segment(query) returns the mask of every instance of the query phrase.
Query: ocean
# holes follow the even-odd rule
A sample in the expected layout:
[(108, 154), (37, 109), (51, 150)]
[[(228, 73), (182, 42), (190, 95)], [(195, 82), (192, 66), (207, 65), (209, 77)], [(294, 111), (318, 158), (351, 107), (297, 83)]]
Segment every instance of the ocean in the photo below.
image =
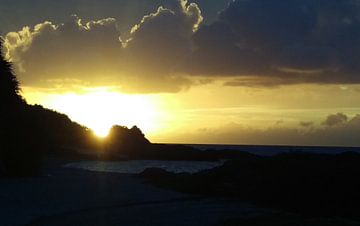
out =
[(334, 147), (310, 146), (303, 146), (269, 145), (239, 145), (207, 144), (184, 144), (204, 151), (209, 150), (217, 150), (219, 151), (224, 150), (228, 150), (243, 151), (262, 156), (272, 156), (280, 153), (295, 152), (305, 152), (321, 154), (339, 154), (345, 152), (356, 152), (360, 153), (360, 147), (338, 147), (332, 146)]
[[(219, 161), (177, 161), (143, 160), (132, 160), (128, 161), (84, 161), (68, 163), (63, 166), (67, 168), (73, 168), (99, 172), (105, 172), (129, 174), (138, 174), (149, 168), (160, 168), (173, 173), (195, 173), (221, 166), (226, 162), (225, 160)], [(360, 152), (360, 148), (352, 147), (312, 147), (290, 146), (268, 146), (246, 145), (219, 145), (197, 144), (186, 144), (189, 146), (205, 151), (210, 149), (219, 151), (224, 150), (244, 151), (258, 155), (265, 156), (272, 156), (280, 153), (291, 152), (296, 152), (300, 151), (304, 152), (324, 154), (337, 154), (351, 151), (356, 152)]]
[(163, 169), (169, 172), (176, 173), (191, 173), (191, 174), (210, 169), (223, 165), (226, 161), (215, 161), (211, 162), (199, 161), (169, 161), (147, 160), (132, 160), (128, 161), (84, 161), (68, 163), (63, 166), (67, 168), (73, 168), (101, 172), (121, 173), (126, 174), (137, 174), (142, 172), (146, 169), (153, 168), (158, 168)]

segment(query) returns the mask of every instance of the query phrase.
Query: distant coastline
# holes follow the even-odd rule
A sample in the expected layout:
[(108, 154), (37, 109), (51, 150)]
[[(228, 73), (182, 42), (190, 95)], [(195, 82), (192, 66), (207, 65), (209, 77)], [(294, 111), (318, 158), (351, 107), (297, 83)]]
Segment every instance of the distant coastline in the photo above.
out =
[(169, 144), (170, 145), (182, 145), (191, 147), (200, 150), (204, 151), (209, 150), (216, 150), (220, 151), (224, 150), (241, 151), (250, 152), (248, 153), (264, 156), (270, 156), (286, 152), (306, 152), (320, 154), (337, 154), (345, 152), (356, 152), (360, 153), (360, 147), (352, 147), (330, 146), (314, 146), (280, 145), (246, 145), (238, 144), (240, 145), (232, 144), (184, 144), (186, 143), (180, 144)]

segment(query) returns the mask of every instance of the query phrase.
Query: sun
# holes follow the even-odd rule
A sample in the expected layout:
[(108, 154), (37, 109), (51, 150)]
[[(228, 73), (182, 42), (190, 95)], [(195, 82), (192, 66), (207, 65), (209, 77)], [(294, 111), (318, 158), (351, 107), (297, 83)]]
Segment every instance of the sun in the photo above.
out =
[(92, 129), (93, 133), (98, 137), (101, 138), (106, 138), (108, 135), (110, 131), (110, 130), (109, 126), (105, 125), (104, 125), (98, 124), (100, 125), (93, 125), (91, 129)]
[(108, 134), (112, 126), (116, 124), (129, 127), (136, 125), (146, 134), (154, 132), (158, 129), (159, 114), (161, 110), (159, 108), (155, 99), (148, 95), (134, 95), (124, 94), (116, 92), (104, 90), (96, 90), (81, 94), (73, 93), (52, 95), (43, 103), (45, 106), (66, 114), (73, 120), (89, 128), (99, 137), (106, 137)]

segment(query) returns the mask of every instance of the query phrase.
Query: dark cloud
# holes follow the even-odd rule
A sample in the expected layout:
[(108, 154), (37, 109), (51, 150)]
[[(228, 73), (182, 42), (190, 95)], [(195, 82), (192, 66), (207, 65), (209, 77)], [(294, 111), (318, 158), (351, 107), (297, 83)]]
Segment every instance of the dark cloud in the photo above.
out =
[[(360, 59), (360, 5), (358, 1), (350, 0), (339, 1), (333, 0), (299, 0), (287, 1), (277, 0), (273, 1), (259, 0), (238, 0), (233, 2), (220, 15), (218, 20), (212, 24), (203, 26), (194, 36), (194, 42), (197, 48), (183, 65), (183, 70), (195, 75), (232, 76), (239, 77), (226, 85), (268, 85), (306, 83), (360, 83), (360, 67), (358, 63)], [(257, 79), (242, 78), (256, 75)]]
[[(324, 122), (321, 124), (328, 126), (338, 126), (343, 124), (347, 122), (348, 120), (348, 116), (342, 113), (336, 113), (338, 114), (333, 114), (328, 116)], [(356, 122), (356, 119), (355, 121), (352, 122)], [(354, 117), (353, 121), (355, 119)]]
[[(160, 6), (168, 7), (167, 3), (173, 0), (64, 0), (60, 1), (38, 0), (1, 0), (0, 17), (0, 35), (4, 35), (9, 32), (16, 31), (25, 26), (36, 24), (46, 21), (51, 21), (56, 24), (61, 23), (67, 19), (69, 15), (75, 14), (87, 21), (111, 17), (116, 19), (116, 23), (117, 27), (122, 34), (127, 33), (133, 25), (139, 22), (143, 16), (155, 11)], [(213, 21), (217, 18), (218, 12), (226, 7), (231, 0), (218, 0), (214, 1), (202, 0), (192, 1), (199, 4), (206, 19), (207, 24)]]
[(204, 17), (204, 22), (207, 24), (214, 22), (217, 18), (220, 12), (226, 8), (229, 3), (233, 1), (234, 0), (218, 0), (214, 1), (204, 0), (194, 0), (193, 2), (197, 3), (201, 9), (202, 13)]
[(51, 21), (56, 24), (61, 23), (67, 19), (69, 15), (75, 14), (87, 21), (111, 17), (117, 19), (117, 26), (121, 32), (124, 32), (131, 28), (131, 26), (139, 21), (143, 16), (152, 12), (160, 6), (163, 0), (79, 0), (65, 0), (59, 1), (37, 0), (28, 1), (26, 0), (1, 0), (0, 18), (0, 22), (3, 32), (8, 32), (18, 30), (24, 26), (40, 23), (44, 21)]
[[(129, 40), (124, 43), (127, 65), (125, 70), (127, 74), (134, 75), (141, 78), (138, 82), (146, 84), (152, 83), (155, 87), (168, 82), (169, 84), (177, 84), (179, 88), (190, 83), (185, 79), (174, 74), (173, 71), (175, 65), (185, 57), (191, 53), (192, 45), (191, 37), (198, 28), (203, 19), (201, 12), (196, 4), (187, 4), (186, 0), (173, 0), (166, 3), (167, 8), (161, 7), (155, 13), (145, 16), (139, 24), (135, 25), (132, 29)], [(170, 91), (180, 91), (179, 90), (168, 90)]]
[(313, 127), (314, 126), (314, 122), (308, 121), (303, 121), (299, 123), (299, 125), (306, 128)]

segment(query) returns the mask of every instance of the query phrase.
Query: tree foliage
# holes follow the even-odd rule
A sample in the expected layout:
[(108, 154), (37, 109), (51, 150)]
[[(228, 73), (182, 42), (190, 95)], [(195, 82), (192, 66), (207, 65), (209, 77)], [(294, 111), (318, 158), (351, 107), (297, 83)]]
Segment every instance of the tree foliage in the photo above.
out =
[[(8, 61), (7, 62), (1, 50), (0, 60), (0, 106), (2, 106), (2, 110), (6, 105), (7, 107), (11, 106), (24, 102), (20, 94), (20, 91), (19, 82), (13, 72), (13, 70), (11, 65)], [(1, 49), (2, 51), (3, 42), (0, 38), (0, 51)]]

